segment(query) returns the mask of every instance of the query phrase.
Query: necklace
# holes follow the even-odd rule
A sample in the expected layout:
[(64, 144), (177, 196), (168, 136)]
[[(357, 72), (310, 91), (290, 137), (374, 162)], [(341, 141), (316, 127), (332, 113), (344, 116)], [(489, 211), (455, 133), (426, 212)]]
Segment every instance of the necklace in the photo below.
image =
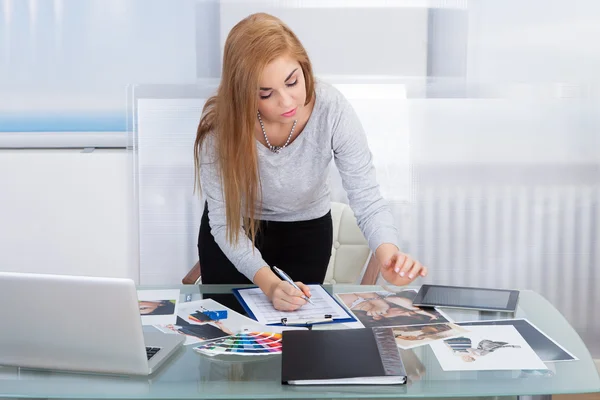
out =
[(270, 150), (275, 153), (279, 153), (281, 149), (287, 147), (290, 141), (297, 123), (297, 120), (294, 120), (294, 122), (285, 144), (282, 146), (275, 146), (271, 144), (267, 136), (262, 119), (261, 118), (260, 112), (257, 112), (258, 119), (267, 145)]

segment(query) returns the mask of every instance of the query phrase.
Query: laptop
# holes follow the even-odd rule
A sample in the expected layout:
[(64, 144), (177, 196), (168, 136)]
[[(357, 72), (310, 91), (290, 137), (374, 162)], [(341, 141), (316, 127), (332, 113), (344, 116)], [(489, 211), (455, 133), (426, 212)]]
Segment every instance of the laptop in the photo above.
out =
[(0, 272), (0, 365), (42, 369), (127, 375), (151, 375), (172, 355), (180, 348), (185, 340), (183, 335), (143, 331), (135, 283), (130, 279), (41, 274)]

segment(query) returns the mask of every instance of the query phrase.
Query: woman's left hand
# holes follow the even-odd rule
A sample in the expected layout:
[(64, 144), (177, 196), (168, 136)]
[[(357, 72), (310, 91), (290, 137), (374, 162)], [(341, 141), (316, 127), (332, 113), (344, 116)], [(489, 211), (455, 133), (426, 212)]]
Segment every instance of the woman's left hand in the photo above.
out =
[(389, 244), (381, 244), (376, 251), (376, 257), (382, 266), (381, 273), (385, 280), (391, 284), (398, 286), (406, 285), (410, 283), (420, 276), (425, 277), (428, 272), (427, 268), (407, 254), (399, 251), (396, 246)]

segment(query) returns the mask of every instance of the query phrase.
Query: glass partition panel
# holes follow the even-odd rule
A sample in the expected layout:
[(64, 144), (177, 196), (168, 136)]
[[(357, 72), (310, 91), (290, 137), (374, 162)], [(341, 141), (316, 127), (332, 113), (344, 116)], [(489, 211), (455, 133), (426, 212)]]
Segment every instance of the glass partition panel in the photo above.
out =
[(598, 85), (530, 84), (467, 84), (463, 81), (439, 80), (427, 81), (425, 93), (408, 89), (409, 128), (412, 181), (410, 202), (398, 223), (401, 227), (406, 250), (431, 267), (431, 275), (424, 280), (429, 283), (531, 289), (542, 294), (559, 309), (582, 335), (595, 354), (599, 353), (600, 322), (588, 316), (598, 314), (600, 304), (597, 262), (600, 254), (600, 217), (598, 205), (600, 193), (600, 136), (599, 97)]

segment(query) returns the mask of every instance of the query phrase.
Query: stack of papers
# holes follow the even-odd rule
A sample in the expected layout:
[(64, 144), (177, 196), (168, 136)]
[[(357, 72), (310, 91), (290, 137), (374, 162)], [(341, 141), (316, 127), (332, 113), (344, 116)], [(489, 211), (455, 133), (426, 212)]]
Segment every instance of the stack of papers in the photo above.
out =
[(387, 327), (392, 328), (397, 346), (402, 349), (409, 349), (429, 344), (443, 369), (449, 371), (488, 370), (548, 370), (544, 362), (576, 360), (577, 358), (559, 345), (525, 319), (510, 319), (490, 321), (455, 322), (439, 308), (415, 307), (412, 302), (417, 292), (413, 290), (403, 290), (399, 292), (381, 291), (338, 293), (337, 296), (345, 306), (349, 308), (363, 326), (372, 328)]

